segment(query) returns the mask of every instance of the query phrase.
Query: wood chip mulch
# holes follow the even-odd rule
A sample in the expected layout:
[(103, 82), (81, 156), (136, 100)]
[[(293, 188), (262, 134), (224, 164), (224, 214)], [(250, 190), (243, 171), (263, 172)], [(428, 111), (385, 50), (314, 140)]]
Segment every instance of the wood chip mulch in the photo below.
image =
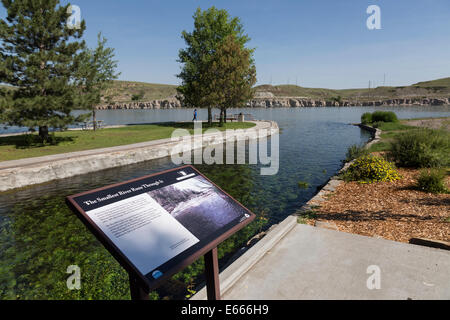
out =
[[(343, 183), (337, 188), (335, 193), (316, 210), (317, 219), (308, 221), (308, 224), (313, 224), (316, 220), (334, 223), (340, 231), (375, 237), (380, 237), (394, 241), (407, 242), (412, 238), (425, 238), (443, 241), (450, 241), (450, 194), (435, 195), (417, 190), (415, 186), (419, 170), (399, 169), (402, 179), (394, 182), (386, 183), (360, 184), (356, 182)], [(447, 179), (447, 184), (450, 185), (450, 179)]]

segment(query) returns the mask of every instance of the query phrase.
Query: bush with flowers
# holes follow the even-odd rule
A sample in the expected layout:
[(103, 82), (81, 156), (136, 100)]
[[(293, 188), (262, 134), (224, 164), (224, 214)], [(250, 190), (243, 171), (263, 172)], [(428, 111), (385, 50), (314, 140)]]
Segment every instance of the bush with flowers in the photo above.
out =
[(386, 182), (389, 182), (401, 179), (401, 177), (396, 169), (394, 164), (388, 161), (381, 157), (373, 155), (366, 155), (356, 159), (348, 168), (343, 175), (344, 180), (349, 181), (357, 181), (361, 183)]

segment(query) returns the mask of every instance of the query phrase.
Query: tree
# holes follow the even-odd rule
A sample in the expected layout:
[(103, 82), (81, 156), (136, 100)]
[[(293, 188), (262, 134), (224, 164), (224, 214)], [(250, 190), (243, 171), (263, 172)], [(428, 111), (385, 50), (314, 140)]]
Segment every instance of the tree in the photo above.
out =
[(80, 68), (77, 76), (78, 86), (80, 89), (81, 105), (92, 112), (93, 126), (94, 132), (97, 126), (96, 121), (96, 106), (100, 104), (103, 98), (107, 98), (105, 95), (106, 89), (112, 85), (112, 81), (118, 78), (121, 73), (115, 73), (117, 66), (117, 61), (113, 60), (114, 56), (114, 49), (106, 47), (107, 38), (103, 38), (100, 32), (98, 35), (97, 46), (95, 49), (86, 49), (80, 56)]
[(6, 124), (28, 127), (32, 130), (39, 126), (39, 135), (43, 141), (47, 141), (49, 128), (63, 128), (72, 123), (80, 121), (83, 117), (75, 117), (70, 113), (76, 106), (76, 92), (74, 76), (77, 72), (80, 52), (84, 47), (84, 41), (80, 40), (85, 29), (85, 22), (82, 20), (78, 28), (71, 28), (66, 24), (70, 15), (68, 11), (69, 5), (59, 6), (59, 0), (1, 0), (7, 11), (7, 18), (0, 20), (0, 82), (14, 86), (15, 90), (2, 87), (2, 91), (11, 91), (11, 100), (1, 116)]
[(252, 57), (253, 49), (243, 48), (234, 35), (230, 35), (221, 43), (210, 61), (210, 65), (206, 74), (211, 78), (207, 81), (208, 87), (212, 92), (216, 92), (217, 102), (221, 110), (220, 119), (220, 126), (222, 126), (224, 121), (226, 122), (226, 109), (236, 107), (236, 108), (244, 106), (246, 102), (254, 96), (253, 86), (256, 82), (256, 69)]
[(208, 71), (213, 56), (219, 46), (226, 37), (230, 35), (234, 35), (238, 43), (243, 47), (250, 39), (244, 33), (242, 25), (237, 17), (231, 18), (226, 10), (219, 10), (214, 7), (212, 7), (204, 11), (198, 8), (194, 15), (194, 30), (190, 33), (183, 31), (181, 36), (185, 41), (187, 48), (179, 50), (179, 60), (183, 65), (181, 72), (178, 76), (183, 82), (177, 89), (180, 98), (183, 104), (188, 107), (204, 108), (208, 108), (208, 123), (212, 125), (212, 107), (218, 106), (218, 93), (213, 90), (208, 84), (210, 77), (205, 75)]

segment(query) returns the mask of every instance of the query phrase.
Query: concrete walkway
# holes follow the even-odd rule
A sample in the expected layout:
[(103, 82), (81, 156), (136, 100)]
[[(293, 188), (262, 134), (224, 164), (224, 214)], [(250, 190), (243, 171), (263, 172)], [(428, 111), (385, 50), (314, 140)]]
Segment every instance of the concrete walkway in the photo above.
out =
[[(70, 177), (115, 167), (133, 164), (154, 159), (167, 157), (179, 152), (180, 141), (169, 139), (164, 139), (113, 147), (60, 154), (0, 162), (0, 192), (22, 187)], [(248, 121), (253, 122), (257, 125), (245, 130), (230, 130), (200, 135), (192, 137), (191, 149), (200, 148), (223, 143), (228, 140), (233, 141), (246, 137), (246, 133), (253, 132), (255, 137), (260, 138), (278, 133), (278, 125), (272, 121)]]
[[(239, 270), (239, 265), (245, 264), (251, 254), (247, 252), (247, 256), (239, 258), (229, 267), (235, 271), (230, 273), (226, 269), (221, 275), (222, 298), (227, 300), (262, 299), (274, 300), (327, 299), (450, 299), (450, 251), (431, 248), (329, 230), (296, 223), (275, 245), (263, 253), (259, 252), (262, 257), (247, 270)], [(369, 290), (367, 284), (368, 280), (377, 268), (380, 272), (380, 289)], [(230, 276), (235, 276), (234, 283), (230, 286), (225, 284)], [(194, 299), (203, 299), (205, 293), (202, 289)], [(284, 224), (293, 223), (295, 217), (289, 217)], [(256, 251), (261, 251), (261, 245)], [(222, 274), (226, 274), (226, 278)]]

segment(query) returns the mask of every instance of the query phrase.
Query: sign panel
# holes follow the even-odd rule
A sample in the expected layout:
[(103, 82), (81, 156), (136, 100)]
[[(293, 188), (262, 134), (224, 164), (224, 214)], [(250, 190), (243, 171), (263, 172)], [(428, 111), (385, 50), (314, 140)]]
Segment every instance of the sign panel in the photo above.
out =
[(68, 197), (67, 202), (70, 207), (122, 265), (130, 273), (139, 280), (147, 291), (155, 287), (163, 280), (169, 277), (194, 261), (253, 220), (255, 215), (248, 210), (190, 165)]

